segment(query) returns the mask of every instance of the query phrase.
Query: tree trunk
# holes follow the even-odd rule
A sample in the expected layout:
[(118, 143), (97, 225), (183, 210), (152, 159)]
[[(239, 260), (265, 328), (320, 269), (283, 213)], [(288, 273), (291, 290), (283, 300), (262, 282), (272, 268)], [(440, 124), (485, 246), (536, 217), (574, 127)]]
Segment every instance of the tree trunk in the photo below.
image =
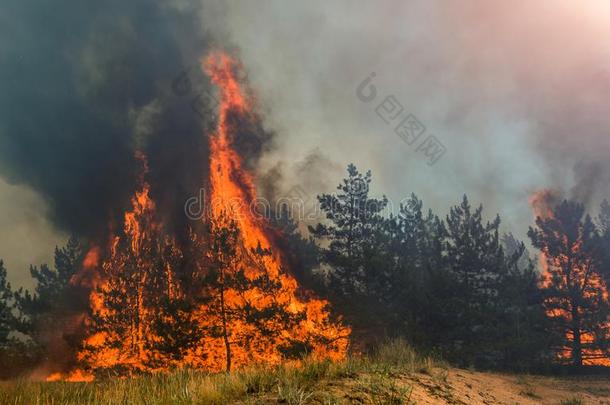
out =
[(228, 335), (227, 324), (227, 317), (225, 304), (224, 297), (224, 270), (221, 274), (222, 280), (222, 285), (220, 291), (220, 296), (221, 314), (223, 333), (223, 338), (225, 346), (226, 358), (226, 366), (225, 370), (227, 374), (230, 374), (231, 368), (231, 348), (229, 339)]
[(572, 362), (573, 366), (578, 367), (582, 367), (582, 347), (581, 338), (580, 321), (580, 317), (577, 306), (572, 306), (572, 331), (573, 335), (572, 350)]

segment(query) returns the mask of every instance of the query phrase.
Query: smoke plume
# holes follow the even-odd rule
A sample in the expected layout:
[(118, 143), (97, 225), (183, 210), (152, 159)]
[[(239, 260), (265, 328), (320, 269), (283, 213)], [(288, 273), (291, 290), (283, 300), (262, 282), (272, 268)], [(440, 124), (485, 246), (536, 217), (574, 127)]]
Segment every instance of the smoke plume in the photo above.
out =
[[(603, 1), (591, 0), (579, 4), (566, 0), (503, 4), (481, 0), (454, 2), (420, 0), (371, 2), (354, 6), (351, 1), (265, 2), (232, 2), (188, 0), (85, 3), (74, 0), (29, 3), (17, 0), (7, 0), (0, 12), (0, 80), (4, 86), (0, 96), (0, 176), (13, 185), (32, 190), (44, 199), (48, 220), (63, 234), (71, 232), (94, 238), (106, 232), (128, 205), (139, 169), (134, 150), (143, 149), (149, 157), (151, 193), (170, 225), (184, 226), (183, 201), (196, 193), (203, 178), (207, 145), (201, 131), (209, 127), (210, 85), (197, 64), (208, 48), (221, 47), (238, 54), (256, 97), (263, 123), (244, 123), (236, 139), (238, 151), (246, 157), (247, 167), (268, 175), (259, 178), (265, 195), (276, 196), (298, 186), (314, 199), (317, 193), (332, 191), (348, 162), (373, 171), (373, 194), (387, 194), (395, 206), (413, 191), (439, 213), (458, 201), (463, 193), (484, 204), (489, 215), (500, 212), (506, 228), (522, 239), (531, 220), (528, 198), (533, 191), (548, 188), (594, 207), (605, 196), (610, 185), (610, 139), (605, 132), (610, 128), (610, 49), (607, 44), (610, 9)], [(375, 105), (362, 103), (355, 95), (356, 87), (373, 71), (380, 98), (391, 95), (445, 145), (447, 152), (433, 167), (426, 164), (425, 156), (399, 138), (375, 113)]]
[[(52, 222), (61, 230), (87, 237), (94, 237), (106, 231), (110, 223), (114, 222), (129, 202), (140, 167), (134, 155), (136, 150), (144, 150), (149, 157), (152, 190), (162, 206), (173, 207), (201, 181), (206, 144), (201, 134), (202, 119), (189, 108), (188, 97), (179, 97), (172, 90), (172, 81), (188, 63), (196, 63), (209, 42), (198, 19), (201, 6), (196, 3), (153, 1), (86, 3), (71, 0), (29, 3), (9, 0), (0, 11), (0, 18), (7, 33), (0, 40), (0, 79), (5, 86), (0, 97), (0, 175), (12, 183), (30, 186), (46, 200)], [(193, 69), (191, 75), (201, 75), (198, 69)]]
[[(206, 26), (221, 32), (239, 47), (251, 81), (268, 108), (267, 123), (278, 131), (278, 148), (264, 164), (270, 166), (304, 160), (311, 149), (319, 148), (332, 161), (344, 167), (352, 161), (361, 169), (372, 168), (374, 193), (386, 193), (395, 204), (414, 190), (427, 204), (441, 213), (467, 193), (472, 200), (483, 203), (490, 217), (499, 211), (507, 228), (522, 238), (532, 218), (527, 198), (533, 191), (548, 187), (587, 203), (592, 210), (607, 193), (610, 184), (609, 139), (610, 115), (605, 111), (610, 102), (610, 51), (607, 42), (610, 24), (610, 7), (601, 1), (591, 0), (577, 4), (566, 0), (503, 4), (481, 0), (458, 2), (418, 0), (373, 2), (354, 5), (349, 1), (289, 3), (277, 0), (262, 4), (210, 2), (212, 12), (205, 15)], [(448, 149), (444, 157), (432, 167), (415, 148), (406, 144), (376, 114), (374, 108), (386, 95), (394, 95), (407, 112), (414, 114)], [(354, 95), (357, 86), (373, 71), (379, 99), (370, 104), (363, 103)], [(285, 171), (286, 189), (307, 180), (295, 172)], [(332, 185), (339, 182), (334, 172), (324, 176)]]

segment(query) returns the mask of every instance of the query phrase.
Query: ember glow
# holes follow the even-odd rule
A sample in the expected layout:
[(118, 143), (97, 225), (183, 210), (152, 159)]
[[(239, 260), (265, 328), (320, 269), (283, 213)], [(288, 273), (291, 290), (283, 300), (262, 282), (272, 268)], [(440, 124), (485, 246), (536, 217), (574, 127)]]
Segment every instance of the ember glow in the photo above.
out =
[[(93, 246), (84, 258), (82, 271), (73, 278), (72, 284), (90, 288), (90, 307), (83, 325), (85, 336), (79, 347), (74, 368), (66, 372), (54, 372), (47, 380), (90, 381), (99, 375), (128, 375), (138, 372), (159, 371), (188, 366), (215, 372), (240, 368), (252, 364), (275, 364), (307, 354), (320, 358), (340, 359), (344, 357), (349, 343), (350, 329), (331, 317), (328, 302), (313, 297), (301, 289), (284, 265), (281, 253), (273, 241), (268, 225), (248, 209), (256, 194), (253, 177), (243, 166), (242, 159), (234, 148), (234, 141), (241, 124), (259, 119), (251, 108), (252, 102), (237, 78), (240, 67), (234, 58), (216, 51), (202, 60), (202, 68), (219, 90), (221, 99), (215, 131), (204, 135), (210, 142), (208, 194), (214, 205), (206, 216), (189, 230), (190, 241), (180, 244), (163, 223), (146, 179), (148, 172), (146, 156), (141, 152), (135, 153), (142, 166), (138, 189), (131, 200), (131, 207), (124, 215), (122, 230), (109, 237), (104, 248)], [(220, 294), (205, 284), (217, 260), (213, 235), (234, 226), (236, 247), (231, 256), (224, 261)], [(245, 276), (240, 285), (250, 287), (245, 289), (226, 284), (228, 278), (239, 279), (240, 273)], [(276, 317), (260, 315), (278, 308), (285, 309), (286, 315)], [(233, 315), (241, 310), (248, 314), (243, 318)], [(170, 330), (170, 336), (159, 334), (160, 330)], [(168, 307), (177, 315), (170, 317)], [(247, 319), (258, 316), (256, 323)], [(266, 292), (271, 287), (273, 294)]]

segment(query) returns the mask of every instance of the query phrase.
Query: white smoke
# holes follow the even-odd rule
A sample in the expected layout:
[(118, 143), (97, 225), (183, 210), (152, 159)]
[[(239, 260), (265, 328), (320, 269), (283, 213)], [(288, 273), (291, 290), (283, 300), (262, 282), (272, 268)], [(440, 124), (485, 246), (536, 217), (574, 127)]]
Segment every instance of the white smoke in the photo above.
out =
[[(271, 167), (278, 161), (284, 161), (286, 187), (309, 181), (290, 169), (290, 163), (303, 161), (316, 148), (343, 166), (352, 161), (361, 169), (373, 169), (374, 191), (386, 194), (395, 202), (414, 191), (428, 205), (442, 213), (466, 192), (474, 202), (483, 202), (489, 217), (500, 212), (506, 229), (523, 238), (532, 218), (527, 197), (537, 188), (554, 187), (594, 205), (607, 195), (610, 173), (609, 157), (610, 101), (610, 7), (600, 0), (515, 2), (417, 0), (368, 2), (338, 1), (276, 2), (205, 2), (209, 10), (203, 24), (237, 45), (252, 84), (268, 112), (267, 124), (278, 132), (278, 148), (266, 163)], [(374, 84), (382, 96), (393, 94), (409, 113), (413, 113), (447, 148), (446, 154), (431, 168), (415, 148), (404, 143), (375, 113), (373, 107), (358, 100), (354, 89), (372, 72), (376, 73)], [(316, 192), (329, 191), (326, 177)], [(341, 180), (333, 171), (331, 185)]]

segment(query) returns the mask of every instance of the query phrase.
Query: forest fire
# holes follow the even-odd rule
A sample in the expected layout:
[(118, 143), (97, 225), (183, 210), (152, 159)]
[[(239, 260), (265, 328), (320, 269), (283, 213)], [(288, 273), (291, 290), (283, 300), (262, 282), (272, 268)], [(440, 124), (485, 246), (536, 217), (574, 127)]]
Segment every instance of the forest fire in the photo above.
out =
[[(297, 281), (281, 269), (282, 260), (278, 251), (264, 232), (264, 223), (250, 211), (251, 204), (255, 199), (255, 190), (252, 179), (242, 166), (240, 158), (232, 147), (232, 136), (236, 130), (235, 121), (257, 119), (248, 111), (248, 102), (236, 77), (238, 66), (229, 56), (221, 53), (209, 55), (204, 64), (205, 70), (212, 80), (221, 90), (221, 95), (217, 131), (211, 138), (210, 178), (211, 188), (211, 204), (214, 226), (228, 226), (227, 220), (234, 221), (241, 236), (245, 256), (251, 256), (261, 252), (267, 252), (254, 259), (255, 266), (245, 265), (245, 277), (254, 279), (260, 276), (261, 267), (266, 273), (267, 282), (278, 283), (276, 287), (277, 293), (266, 296), (260, 295), (256, 288), (245, 291), (245, 300), (265, 306), (285, 306), (287, 312), (302, 319), (295, 323), (291, 330), (278, 331), (280, 335), (272, 337), (271, 347), (278, 347), (286, 339), (296, 342), (305, 342), (317, 334), (321, 343), (314, 343), (310, 349), (315, 355), (337, 359), (345, 354), (349, 329), (330, 322), (326, 301), (311, 299), (306, 302), (297, 298)], [(277, 353), (259, 346), (255, 351), (258, 361), (270, 361), (275, 364), (281, 360)], [(235, 358), (243, 365), (247, 362), (248, 353), (242, 353)], [(247, 326), (242, 324), (237, 330)], [(241, 203), (235, 205), (235, 200)]]
[(109, 1), (90, 4), (77, 0), (33, 2), (10, 0), (0, 10), (0, 21), (8, 31), (0, 51), (0, 339), (0, 404), (149, 404), (537, 402), (553, 403), (604, 402), (610, 380), (610, 119), (610, 56), (606, 40), (610, 25), (610, 7), (554, 2), (400, 2), (354, 6), (348, 2), (229, 2), (206, 0)]
[(345, 355), (349, 341), (350, 329), (331, 317), (327, 301), (310, 297), (300, 289), (295, 278), (284, 269), (281, 253), (268, 235), (267, 224), (248, 209), (255, 198), (255, 188), (252, 176), (242, 165), (242, 159), (234, 148), (234, 138), (242, 123), (259, 119), (250, 108), (250, 102), (237, 78), (239, 65), (225, 53), (213, 53), (202, 61), (202, 67), (221, 94), (215, 133), (205, 134), (210, 144), (208, 198), (206, 202), (211, 208), (206, 216), (188, 230), (188, 242), (179, 243), (165, 225), (154, 201), (147, 178), (147, 157), (140, 151), (136, 155), (142, 166), (138, 189), (131, 200), (131, 209), (124, 214), (123, 229), (111, 238), (104, 249), (94, 245), (85, 256), (82, 271), (73, 278), (72, 284), (90, 288), (90, 308), (84, 324), (85, 337), (80, 346), (72, 372), (51, 374), (47, 380), (90, 381), (101, 375), (128, 375), (138, 372), (153, 372), (182, 367), (191, 367), (217, 372), (241, 368), (250, 364), (274, 364), (308, 355), (320, 358), (340, 359)]
[[(610, 330), (610, 322), (604, 322), (605, 314), (602, 308), (607, 307), (609, 302), (608, 288), (600, 270), (598, 236), (593, 229), (593, 224), (588, 216), (584, 218), (578, 206), (571, 206), (566, 202), (560, 203), (556, 193), (551, 190), (542, 190), (533, 194), (530, 201), (539, 228), (546, 228), (551, 237), (549, 240), (534, 238), (534, 243), (540, 250), (539, 263), (542, 270), (541, 289), (548, 291), (563, 291), (563, 294), (549, 294), (544, 300), (547, 316), (557, 325), (558, 333), (563, 334), (564, 338), (555, 351), (559, 361), (576, 365), (610, 366), (610, 360), (605, 352), (593, 346), (596, 341), (605, 338)], [(599, 311), (599, 317), (594, 319)]]

